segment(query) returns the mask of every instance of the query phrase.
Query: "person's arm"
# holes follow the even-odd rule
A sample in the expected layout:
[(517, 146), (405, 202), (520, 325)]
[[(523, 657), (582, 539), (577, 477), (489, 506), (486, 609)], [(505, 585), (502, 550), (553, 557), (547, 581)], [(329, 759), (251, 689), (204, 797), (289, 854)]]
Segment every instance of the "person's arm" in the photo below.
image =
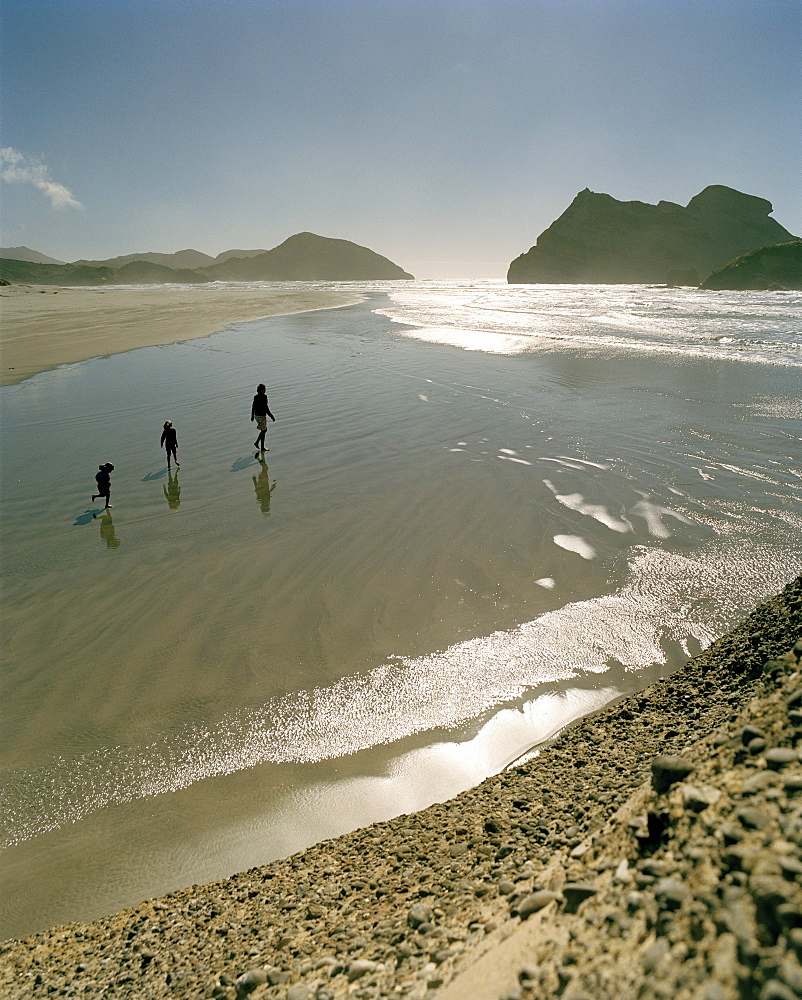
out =
[(163, 430), (161, 435), (160, 442), (160, 446), (163, 446), (165, 441), (166, 434), (166, 430)]
[(254, 409), (256, 400), (255, 396), (254, 399), (252, 403), (250, 419), (252, 423), (254, 420)]
[(275, 423), (275, 418), (269, 408), (269, 405), (266, 399), (265, 403), (267, 414)]

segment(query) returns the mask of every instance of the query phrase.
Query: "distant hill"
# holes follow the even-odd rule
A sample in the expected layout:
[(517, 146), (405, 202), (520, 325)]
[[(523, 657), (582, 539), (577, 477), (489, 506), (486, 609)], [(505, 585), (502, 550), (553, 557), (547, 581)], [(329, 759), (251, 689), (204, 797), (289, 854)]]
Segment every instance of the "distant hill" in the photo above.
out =
[(204, 269), (205, 273), (217, 280), (251, 281), (256, 280), (328, 280), (335, 281), (413, 279), (411, 275), (389, 260), (369, 249), (345, 240), (322, 237), (311, 233), (295, 234), (273, 249), (253, 257), (226, 260)]
[(0, 278), (12, 283), (70, 286), (82, 285), (93, 286), (114, 283), (118, 273), (115, 269), (104, 267), (91, 267), (73, 264), (43, 264), (12, 259), (0, 258)]
[(215, 262), (215, 258), (194, 249), (188, 249), (169, 254), (154, 252), (136, 253), (104, 260), (92, 260), (82, 259), (74, 262), (75, 264), (96, 267), (102, 266), (114, 268), (120, 268), (128, 264), (136, 262), (144, 262), (156, 264), (175, 269), (196, 269), (205, 267)]
[[(196, 283), (213, 281), (296, 280), (358, 280), (411, 279), (411, 275), (385, 257), (351, 242), (303, 233), (292, 237), (271, 251), (230, 250), (214, 258), (193, 250), (180, 251), (174, 254), (133, 254), (102, 261), (78, 261), (71, 264), (59, 264), (0, 259), (0, 278), (19, 283), (66, 285), (186, 283)], [(185, 262), (202, 259), (204, 266), (190, 266)]]
[(221, 253), (214, 259), (214, 263), (221, 263), (231, 258), (249, 258), (261, 255), (267, 252), (265, 249), (249, 250), (243, 250), (233, 249)]
[(776, 245), (763, 247), (738, 257), (708, 277), (702, 284), (702, 288), (714, 290), (802, 290), (802, 239)]
[(690, 200), (686, 208), (664, 200), (655, 205), (635, 201), (625, 202), (586, 189), (578, 194), (565, 212), (538, 237), (536, 245), (513, 261), (508, 272), (509, 283), (665, 283), (671, 273), (696, 274), (703, 279), (735, 257), (764, 246), (797, 239), (770, 216), (771, 202), (721, 185), (711, 185)]
[(204, 273), (186, 268), (173, 269), (164, 265), (143, 260), (135, 260), (116, 269), (115, 284), (202, 283), (211, 280)]
[(12, 259), (21, 261), (45, 264), (63, 264), (64, 262), (50, 257), (37, 251), (24, 246), (14, 247), (0, 248), (0, 258)]

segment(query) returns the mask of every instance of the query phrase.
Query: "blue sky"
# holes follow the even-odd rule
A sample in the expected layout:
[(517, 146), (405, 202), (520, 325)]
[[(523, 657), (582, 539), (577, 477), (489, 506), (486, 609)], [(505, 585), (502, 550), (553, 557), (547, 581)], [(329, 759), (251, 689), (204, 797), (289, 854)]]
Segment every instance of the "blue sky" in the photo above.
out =
[(719, 182), (772, 200), (776, 220), (802, 235), (801, 109), (802, 105), (802, 5), (796, 0), (338, 0), (4, 0), (2, 31), (2, 245), (26, 245), (60, 259), (103, 258), (136, 251), (170, 252), (189, 247), (214, 255), (229, 248), (271, 248), (295, 232), (310, 231), (367, 245), (421, 277), (504, 277), (509, 260), (526, 250), (584, 187), (625, 200), (686, 202), (706, 185)]

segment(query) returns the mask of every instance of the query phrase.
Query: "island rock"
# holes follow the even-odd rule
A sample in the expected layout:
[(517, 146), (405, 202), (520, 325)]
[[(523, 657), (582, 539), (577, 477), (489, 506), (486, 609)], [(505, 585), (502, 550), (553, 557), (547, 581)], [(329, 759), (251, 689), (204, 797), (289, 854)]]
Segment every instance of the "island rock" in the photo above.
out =
[(703, 282), (701, 287), (714, 290), (730, 289), (735, 290), (802, 290), (802, 239), (776, 245), (763, 247), (736, 258), (711, 275)]
[(666, 283), (670, 276), (675, 284), (677, 273), (696, 274), (703, 279), (737, 256), (765, 246), (797, 239), (770, 216), (771, 202), (721, 185), (711, 185), (690, 200), (686, 207), (662, 200), (656, 206), (636, 201), (621, 202), (606, 194), (594, 193), (587, 189), (579, 193), (565, 212), (540, 235), (535, 246), (511, 262), (507, 277), (508, 283)]

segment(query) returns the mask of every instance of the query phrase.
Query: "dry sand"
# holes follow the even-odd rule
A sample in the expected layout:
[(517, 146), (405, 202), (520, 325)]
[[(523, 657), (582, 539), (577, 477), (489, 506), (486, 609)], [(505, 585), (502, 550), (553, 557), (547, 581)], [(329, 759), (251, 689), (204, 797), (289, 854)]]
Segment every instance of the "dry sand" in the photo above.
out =
[(145, 288), (78, 288), (11, 284), (0, 289), (0, 385), (12, 384), (65, 363), (72, 363), (149, 346), (164, 345), (210, 335), (233, 323), (266, 317), (348, 305), (362, 300), (362, 295), (328, 290), (253, 288), (224, 286), (177, 289), (150, 286)]

